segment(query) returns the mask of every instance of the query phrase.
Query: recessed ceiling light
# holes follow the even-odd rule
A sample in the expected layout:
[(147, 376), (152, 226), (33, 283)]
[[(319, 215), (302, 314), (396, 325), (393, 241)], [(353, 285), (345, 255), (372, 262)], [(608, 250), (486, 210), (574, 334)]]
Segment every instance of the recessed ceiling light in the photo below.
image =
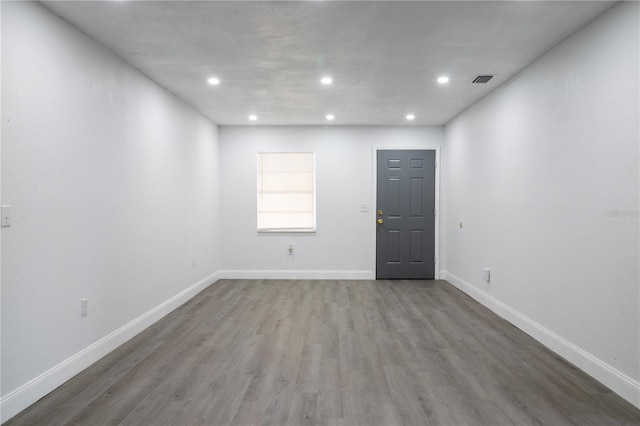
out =
[(332, 84), (333, 81), (331, 77), (327, 76), (326, 76), (321, 79), (321, 83), (325, 85), (329, 85)]
[(326, 117), (327, 120), (330, 121), (334, 120), (335, 118), (336, 117), (332, 114), (327, 114)]
[(219, 78), (215, 77), (212, 77), (208, 79), (208, 83), (212, 85), (218, 85), (220, 82)]
[(445, 76), (440, 76), (437, 80), (437, 82), (441, 84), (445, 84), (449, 82), (449, 77)]
[(415, 119), (415, 115), (413, 114), (407, 114), (406, 116), (406, 120), (411, 121)]
[(254, 121), (256, 121), (258, 117), (256, 116), (258, 115), (253, 114), (249, 116), (249, 120)]

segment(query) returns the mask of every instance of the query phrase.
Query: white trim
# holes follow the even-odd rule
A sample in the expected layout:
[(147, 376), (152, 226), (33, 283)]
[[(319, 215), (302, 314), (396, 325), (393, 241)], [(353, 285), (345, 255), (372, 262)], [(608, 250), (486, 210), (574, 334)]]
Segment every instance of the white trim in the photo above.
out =
[(444, 271), (443, 275), (448, 282), (520, 329), (606, 386), (636, 407), (640, 408), (640, 383), (599, 359), (567, 340), (496, 299), (455, 275), (449, 272)]
[(220, 279), (284, 279), (307, 280), (317, 280), (321, 279), (332, 280), (370, 280), (375, 279), (375, 275), (373, 271), (343, 270), (223, 270), (219, 272), (220, 274)]
[(258, 234), (284, 234), (288, 233), (297, 234), (303, 233), (314, 234), (316, 233), (316, 227), (312, 228), (258, 228), (257, 231)]
[(436, 257), (436, 261), (434, 267), (434, 279), (440, 279), (440, 266), (442, 265), (441, 261), (440, 248), (440, 210), (441, 212), (440, 203), (440, 173), (442, 162), (441, 163), (440, 147), (438, 146), (435, 150), (435, 159), (436, 163), (435, 174), (435, 207), (436, 211), (434, 223), (435, 228), (434, 233), (435, 244), (434, 253)]
[(436, 257), (436, 261), (434, 267), (434, 279), (441, 279), (440, 272), (441, 259), (440, 252), (440, 172), (442, 163), (440, 157), (441, 146), (433, 147), (422, 147), (418, 146), (408, 147), (396, 147), (374, 146), (372, 149), (372, 204), (373, 208), (371, 209), (374, 213), (374, 220), (371, 220), (371, 238), (373, 245), (373, 258), (372, 269), (375, 280), (376, 262), (376, 231), (377, 227), (375, 221), (375, 212), (377, 209), (377, 152), (380, 150), (416, 150), (435, 151), (435, 160), (437, 166), (435, 170), (435, 205), (436, 213), (434, 223), (434, 238), (435, 242), (434, 253)]
[(16, 389), (0, 399), (0, 422), (5, 422), (85, 369), (141, 332), (186, 302), (219, 279), (219, 273), (216, 272), (198, 282), (99, 340), (67, 359)]

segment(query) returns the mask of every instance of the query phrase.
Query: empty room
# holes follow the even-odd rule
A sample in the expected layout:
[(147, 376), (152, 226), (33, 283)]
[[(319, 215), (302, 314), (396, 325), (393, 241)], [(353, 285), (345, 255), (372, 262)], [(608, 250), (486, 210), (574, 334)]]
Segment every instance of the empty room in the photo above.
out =
[(1, 47), (0, 422), (5, 425), (509, 425), (640, 425), (640, 3), (601, 1), (4, 1), (0, 2)]

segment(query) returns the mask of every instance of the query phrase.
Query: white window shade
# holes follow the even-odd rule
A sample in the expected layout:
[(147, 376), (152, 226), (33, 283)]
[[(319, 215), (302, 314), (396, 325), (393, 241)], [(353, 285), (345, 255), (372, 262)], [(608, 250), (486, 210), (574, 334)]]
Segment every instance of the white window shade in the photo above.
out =
[(315, 232), (315, 157), (313, 152), (282, 152), (258, 153), (258, 177), (257, 227), (259, 232)]

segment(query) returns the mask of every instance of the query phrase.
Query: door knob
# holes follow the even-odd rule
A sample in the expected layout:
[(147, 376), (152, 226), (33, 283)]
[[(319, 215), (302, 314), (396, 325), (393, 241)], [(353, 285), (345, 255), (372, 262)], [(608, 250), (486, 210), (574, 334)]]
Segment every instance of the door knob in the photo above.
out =
[(377, 213), (380, 217), (381, 216), (383, 215), (383, 211), (382, 210), (378, 210)]
[(384, 222), (382, 218), (379, 218), (377, 221), (378, 224), (383, 224), (383, 222)]

